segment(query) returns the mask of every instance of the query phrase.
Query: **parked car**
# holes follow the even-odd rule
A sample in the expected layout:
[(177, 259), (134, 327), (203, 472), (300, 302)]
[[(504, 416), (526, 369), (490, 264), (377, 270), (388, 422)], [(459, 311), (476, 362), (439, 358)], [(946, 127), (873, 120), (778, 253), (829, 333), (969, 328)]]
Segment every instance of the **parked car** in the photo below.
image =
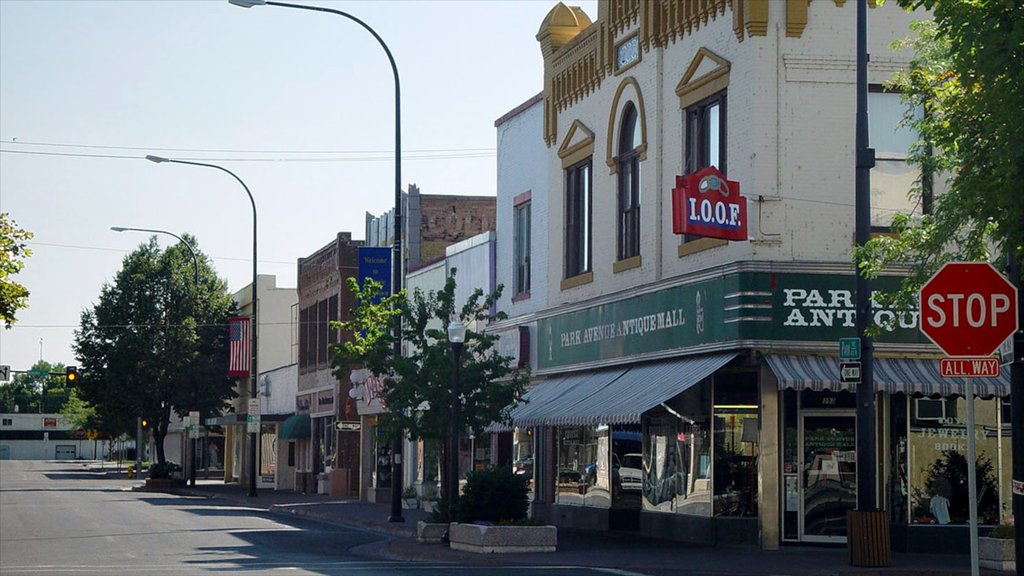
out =
[(643, 466), (643, 459), (642, 454), (636, 453), (624, 454), (621, 460), (621, 465), (618, 470), (619, 481), (621, 482), (621, 489), (624, 491), (633, 491), (637, 492), (641, 491), (643, 483), (643, 478), (642, 474)]
[(517, 475), (528, 475), (532, 477), (533, 473), (533, 467), (534, 461), (533, 457), (529, 457), (518, 460), (513, 463), (513, 472)]

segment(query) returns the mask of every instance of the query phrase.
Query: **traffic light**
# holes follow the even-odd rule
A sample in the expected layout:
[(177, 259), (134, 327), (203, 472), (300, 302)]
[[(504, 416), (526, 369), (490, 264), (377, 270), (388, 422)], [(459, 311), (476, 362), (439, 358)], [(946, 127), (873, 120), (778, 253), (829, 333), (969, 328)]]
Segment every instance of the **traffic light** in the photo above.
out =
[(73, 386), (77, 384), (78, 378), (77, 367), (73, 366), (67, 366), (65, 374), (65, 382), (66, 386)]
[(147, 429), (149, 425), (148, 420), (144, 418), (141, 421), (141, 425), (143, 429)]

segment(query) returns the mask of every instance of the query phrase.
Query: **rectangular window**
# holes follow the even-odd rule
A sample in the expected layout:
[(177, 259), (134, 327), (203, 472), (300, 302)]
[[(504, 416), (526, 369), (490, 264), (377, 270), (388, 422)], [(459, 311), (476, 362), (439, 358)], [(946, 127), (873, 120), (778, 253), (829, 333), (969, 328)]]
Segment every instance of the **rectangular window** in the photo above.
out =
[(689, 174), (709, 166), (714, 166), (727, 175), (726, 138), (726, 92), (721, 92), (686, 109), (685, 154), (685, 172)]
[(321, 300), (318, 304), (316, 331), (317, 335), (316, 358), (317, 365), (323, 365), (327, 363), (328, 357), (327, 353), (328, 345), (328, 332), (329, 304), (328, 300)]
[(2, 421), (2, 425), (5, 426), (12, 426), (14, 421), (10, 418), (3, 418)]
[[(339, 297), (335, 295), (330, 297), (328, 304), (328, 322), (337, 322), (339, 319)], [(339, 337), (340, 333), (338, 329), (332, 327), (328, 323), (328, 344), (337, 344), (339, 341)], [(330, 350), (328, 350), (328, 360), (330, 357)]]
[(526, 201), (514, 207), (514, 236), (513, 240), (514, 246), (513, 258), (515, 263), (514, 278), (514, 295), (529, 293), (531, 285), (530, 273), (531, 241), (531, 201)]
[[(902, 100), (899, 93), (885, 91), (880, 87), (872, 86), (868, 95), (869, 142), (876, 154), (875, 167), (871, 169), (871, 225), (885, 231), (890, 225), (895, 212), (923, 213), (930, 212), (931, 198), (931, 178), (921, 178), (921, 167), (908, 164), (907, 160), (912, 146), (920, 138), (912, 127), (900, 125), (908, 107)], [(917, 183), (919, 179), (923, 194), (922, 200), (919, 206), (916, 198), (908, 198), (908, 193)], [(913, 113), (915, 119), (923, 118), (923, 107), (918, 107)]]
[(565, 277), (570, 278), (591, 271), (591, 242), (592, 238), (591, 223), (591, 157), (566, 169), (565, 262)]
[(309, 315), (310, 310), (308, 307), (300, 310), (300, 344), (299, 348), (300, 352), (299, 356), (300, 360), (299, 362), (301, 370), (307, 368), (309, 364), (310, 336), (310, 320)]
[(618, 259), (623, 260), (639, 255), (639, 237), (640, 217), (639, 203), (640, 169), (639, 156), (634, 152), (630, 152), (619, 164), (619, 226)]

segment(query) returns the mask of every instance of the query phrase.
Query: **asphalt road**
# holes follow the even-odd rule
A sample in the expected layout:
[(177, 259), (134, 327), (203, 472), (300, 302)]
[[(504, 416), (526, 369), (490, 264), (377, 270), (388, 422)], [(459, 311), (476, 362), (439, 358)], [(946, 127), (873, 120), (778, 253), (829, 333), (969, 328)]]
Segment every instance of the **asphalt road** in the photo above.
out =
[(79, 576), (122, 574), (181, 576), (242, 573), (249, 575), (459, 576), (521, 574), (555, 574), (562, 576), (626, 575), (635, 573), (613, 569), (556, 566), (506, 567), (461, 566), (442, 563), (404, 562), (376, 559), (374, 553), (387, 537), (362, 529), (269, 514), (261, 510), (196, 498), (130, 490), (134, 482), (113, 478), (74, 462), (0, 461), (0, 576), (74, 575)]

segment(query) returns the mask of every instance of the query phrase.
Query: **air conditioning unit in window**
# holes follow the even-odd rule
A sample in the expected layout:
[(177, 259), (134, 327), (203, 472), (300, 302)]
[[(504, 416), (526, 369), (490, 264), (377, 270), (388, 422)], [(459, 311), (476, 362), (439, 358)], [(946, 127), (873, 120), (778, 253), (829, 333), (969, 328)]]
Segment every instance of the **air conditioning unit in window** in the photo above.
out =
[(941, 424), (956, 422), (957, 418), (956, 407), (956, 398), (950, 398), (934, 399), (926, 398), (915, 398), (913, 406), (912, 420), (916, 422), (923, 422)]

